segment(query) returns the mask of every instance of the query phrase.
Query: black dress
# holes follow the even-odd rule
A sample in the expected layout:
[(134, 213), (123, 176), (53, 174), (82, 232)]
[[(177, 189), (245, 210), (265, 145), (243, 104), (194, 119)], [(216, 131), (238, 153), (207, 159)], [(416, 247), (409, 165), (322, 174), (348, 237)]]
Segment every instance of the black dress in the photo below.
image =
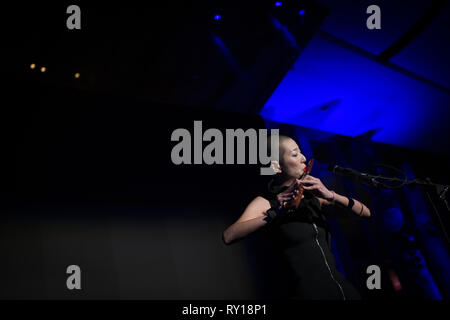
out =
[[(287, 262), (291, 279), (289, 298), (294, 299), (331, 300), (360, 300), (360, 296), (356, 290), (336, 268), (335, 260), (330, 248), (330, 235), (328, 225), (317, 198), (305, 191), (299, 207), (291, 209), (283, 214), (278, 216), (267, 224), (267, 229)], [(287, 187), (274, 186), (272, 179), (267, 192), (262, 196), (272, 203), (278, 193), (284, 191)]]

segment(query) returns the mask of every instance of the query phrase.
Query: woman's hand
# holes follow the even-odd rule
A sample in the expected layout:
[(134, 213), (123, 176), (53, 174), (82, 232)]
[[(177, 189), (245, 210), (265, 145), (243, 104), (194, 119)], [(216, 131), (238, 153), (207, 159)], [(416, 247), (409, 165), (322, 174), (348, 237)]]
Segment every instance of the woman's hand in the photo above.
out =
[[(284, 191), (278, 194), (277, 196), (277, 200), (278, 204), (276, 209), (277, 211), (281, 211), (287, 207), (288, 202), (289, 202), (295, 198), (295, 197), (299, 192), (299, 187), (301, 188), (300, 184), (298, 179), (297, 179)], [(302, 198), (304, 197), (302, 194)]]
[(333, 193), (324, 186), (320, 179), (314, 177), (309, 175), (306, 176), (306, 177), (301, 180), (297, 180), (301, 187), (302, 186), (304, 190), (308, 190), (309, 191), (315, 196), (323, 199), (328, 200), (333, 198)]

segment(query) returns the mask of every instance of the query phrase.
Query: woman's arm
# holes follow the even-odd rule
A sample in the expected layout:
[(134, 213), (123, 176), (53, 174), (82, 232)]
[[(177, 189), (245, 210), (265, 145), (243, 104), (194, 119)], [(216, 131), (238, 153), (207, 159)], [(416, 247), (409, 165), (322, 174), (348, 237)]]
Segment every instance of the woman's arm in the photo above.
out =
[(344, 208), (348, 208), (349, 202), (353, 201), (353, 205), (351, 209), (352, 212), (357, 215), (361, 217), (370, 217), (371, 215), (370, 209), (362, 203), (360, 201), (343, 196), (334, 192), (335, 191), (330, 191), (330, 195), (327, 199), (323, 199), (319, 198), (319, 202), (321, 202), (321, 205), (325, 205), (328, 206), (333, 205), (337, 205)]
[[(258, 196), (248, 205), (244, 212), (238, 220), (224, 231), (222, 237), (224, 244), (230, 244), (240, 239), (257, 230), (268, 223), (270, 220), (283, 213), (286, 209), (287, 202), (292, 200), (298, 193), (298, 189), (299, 183), (295, 180), (286, 190), (278, 194), (277, 194), (275, 203), (271, 203), (265, 198)], [(268, 211), (272, 208), (273, 210), (269, 216)], [(271, 215), (275, 212), (275, 216)]]
[(267, 224), (265, 211), (267, 211), (270, 207), (270, 203), (265, 199), (261, 197), (257, 197), (248, 205), (244, 212), (239, 219), (225, 230), (222, 237), (225, 244), (230, 244), (238, 240), (259, 229), (263, 226)]
[(266, 218), (265, 214), (256, 218), (241, 222), (236, 222), (226, 229), (223, 233), (223, 239), (224, 243), (228, 245), (233, 243), (242, 238), (255, 231), (259, 229), (263, 226), (267, 224)]
[(319, 200), (321, 206), (326, 205), (337, 205), (341, 207), (346, 208), (350, 210), (357, 215), (361, 217), (370, 217), (371, 213), (369, 209), (363, 204), (359, 201), (354, 199), (343, 196), (327, 189), (319, 179), (311, 176), (308, 176), (303, 179), (300, 182), (305, 190), (311, 191)]

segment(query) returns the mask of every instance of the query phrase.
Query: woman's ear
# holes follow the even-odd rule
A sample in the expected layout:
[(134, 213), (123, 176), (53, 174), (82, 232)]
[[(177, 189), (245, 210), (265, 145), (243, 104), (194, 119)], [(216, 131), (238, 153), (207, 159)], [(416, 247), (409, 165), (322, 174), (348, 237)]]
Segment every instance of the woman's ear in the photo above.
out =
[(281, 173), (282, 171), (278, 161), (274, 160), (272, 160), (271, 163), (270, 168), (272, 168), (272, 169), (275, 173), (276, 174)]

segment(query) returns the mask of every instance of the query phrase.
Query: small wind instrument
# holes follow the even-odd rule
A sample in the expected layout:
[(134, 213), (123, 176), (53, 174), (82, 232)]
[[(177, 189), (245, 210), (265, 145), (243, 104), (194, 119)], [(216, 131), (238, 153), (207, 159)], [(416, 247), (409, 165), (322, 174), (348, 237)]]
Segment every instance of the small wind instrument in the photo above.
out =
[[(287, 203), (287, 207), (290, 207), (295, 206), (295, 208), (298, 208), (303, 195), (304, 188), (299, 187), (298, 190), (299, 191), (296, 197)], [(311, 172), (314, 162), (314, 158), (311, 158), (307, 164), (307, 165), (305, 168), (303, 173), (299, 179), (301, 180), (307, 176)]]

